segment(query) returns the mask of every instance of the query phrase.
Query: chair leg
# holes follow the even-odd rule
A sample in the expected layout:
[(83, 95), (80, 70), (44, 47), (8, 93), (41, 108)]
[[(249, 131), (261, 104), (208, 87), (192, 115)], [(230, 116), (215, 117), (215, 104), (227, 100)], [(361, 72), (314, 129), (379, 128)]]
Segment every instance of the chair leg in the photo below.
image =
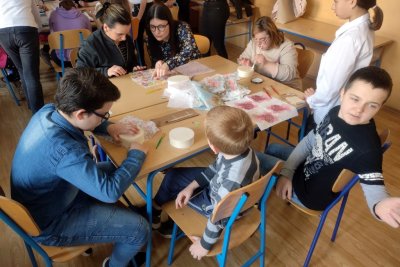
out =
[(289, 137), (291, 128), (291, 124), (292, 120), (290, 119), (286, 122), (288, 123), (286, 135), (286, 140), (289, 140)]
[(321, 216), (320, 221), (313, 239), (309, 250), (305, 261), (303, 266), (306, 267), (308, 266), (312, 256), (314, 250), (318, 240), (321, 232), (329, 210), (325, 210)]
[(348, 194), (345, 194), (342, 200), (341, 206), (339, 211), (335, 226), (334, 230), (331, 237), (331, 241), (334, 242), (338, 231), (341, 220), (346, 204), (348, 198)]
[(174, 251), (175, 243), (177, 239), (177, 230), (178, 228), (176, 223), (174, 223), (174, 224), (171, 237), (170, 246), (168, 256), (168, 265), (170, 265), (172, 264)]
[(26, 249), (28, 253), (30, 259), (33, 267), (38, 267), (36, 260), (31, 247), (25, 242), (24, 241)]
[(267, 148), (269, 144), (270, 138), (270, 134), (271, 136), (270, 132), (272, 131), (272, 127), (269, 128), (271, 129), (267, 129), (267, 137), (265, 146), (264, 150), (264, 154), (267, 150)]
[(17, 105), (20, 106), (20, 103), (17, 97), (16, 96), (12, 86), (9, 80), (8, 80), (6, 71), (3, 69), (1, 69), (2, 74), (6, 83), (7, 89), (8, 87), (9, 92)]

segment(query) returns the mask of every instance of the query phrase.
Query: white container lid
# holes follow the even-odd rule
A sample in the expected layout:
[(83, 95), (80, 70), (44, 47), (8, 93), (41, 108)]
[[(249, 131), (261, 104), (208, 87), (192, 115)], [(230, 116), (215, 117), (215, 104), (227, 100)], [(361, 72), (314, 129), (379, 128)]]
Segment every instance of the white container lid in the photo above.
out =
[(192, 129), (185, 127), (180, 127), (172, 129), (169, 133), (169, 140), (171, 145), (176, 148), (181, 148), (181, 149), (190, 147), (194, 142), (194, 132)]
[(176, 76), (172, 76), (167, 79), (168, 83), (168, 85), (170, 85), (182, 83), (189, 81), (190, 81), (190, 77), (189, 76), (181, 75), (174, 75)]

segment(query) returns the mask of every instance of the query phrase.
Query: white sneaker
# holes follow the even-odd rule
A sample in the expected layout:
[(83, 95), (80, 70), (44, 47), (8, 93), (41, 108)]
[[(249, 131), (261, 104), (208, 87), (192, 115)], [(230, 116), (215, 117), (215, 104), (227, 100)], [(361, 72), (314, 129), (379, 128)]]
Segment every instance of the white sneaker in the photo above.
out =
[(109, 265), (110, 257), (106, 257), (103, 262), (102, 267), (109, 267)]

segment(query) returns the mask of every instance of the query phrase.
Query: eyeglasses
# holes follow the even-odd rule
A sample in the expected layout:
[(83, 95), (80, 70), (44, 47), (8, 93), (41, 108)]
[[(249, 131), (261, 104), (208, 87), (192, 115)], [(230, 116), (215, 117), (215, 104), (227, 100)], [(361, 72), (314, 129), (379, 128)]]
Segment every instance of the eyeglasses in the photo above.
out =
[(106, 121), (110, 118), (110, 114), (111, 113), (107, 112), (103, 115), (98, 113), (94, 111), (92, 111), (90, 112), (101, 118), (102, 119), (101, 121), (102, 123)]
[(152, 32), (156, 32), (157, 29), (160, 32), (164, 32), (166, 28), (169, 24), (168, 23), (164, 25), (160, 25), (154, 26), (156, 25), (150, 25), (150, 29)]
[(260, 38), (253, 38), (253, 39), (256, 44), (260, 44), (265, 43), (270, 39), (270, 37), (268, 34), (266, 37)]

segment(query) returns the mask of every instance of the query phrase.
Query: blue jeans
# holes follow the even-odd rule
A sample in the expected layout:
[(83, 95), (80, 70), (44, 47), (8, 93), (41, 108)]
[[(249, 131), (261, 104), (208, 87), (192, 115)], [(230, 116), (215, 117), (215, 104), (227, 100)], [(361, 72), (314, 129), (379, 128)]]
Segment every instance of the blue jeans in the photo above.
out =
[[(57, 221), (53, 221), (35, 240), (45, 245), (54, 246), (75, 246), (84, 244), (105, 243), (114, 243), (113, 251), (111, 255), (109, 265), (117, 267), (126, 266), (134, 256), (147, 242), (150, 237), (150, 229), (146, 219), (130, 210), (128, 208), (120, 207), (115, 204), (102, 203), (86, 194), (81, 191), (75, 199), (68, 211), (63, 213)], [(113, 169), (110, 163), (100, 163), (101, 167), (104, 171)]]
[(0, 29), (0, 44), (17, 67), (20, 76), (24, 91), (28, 104), (28, 106), (31, 110), (33, 114), (41, 108), (44, 104), (42, 87), (40, 81), (39, 67), (40, 63), (39, 54), (39, 36), (37, 28), (24, 26), (20, 26), (18, 27), (9, 27)]
[[(260, 162), (260, 167), (261, 175), (265, 175), (266, 174), (274, 167), (276, 163), (280, 160), (286, 161), (289, 157), (291, 153), (294, 149), (294, 147), (287, 145), (279, 144), (275, 143), (269, 145), (266, 151), (266, 154), (259, 152), (255, 153)], [(291, 200), (301, 206), (305, 207), (300, 201), (294, 191), (292, 193), (292, 198)]]
[(266, 174), (274, 167), (276, 163), (280, 160), (286, 161), (290, 155), (294, 148), (294, 147), (287, 145), (272, 143), (274, 144), (270, 144), (267, 148), (266, 153), (257, 152), (256, 155), (260, 162), (260, 169), (261, 175), (265, 175)]
[(182, 190), (193, 181), (195, 177), (199, 175), (206, 168), (202, 167), (190, 167), (188, 168), (174, 168), (167, 172), (155, 197), (154, 198), (155, 203), (159, 206), (161, 206), (169, 201), (174, 200), (181, 190)]

